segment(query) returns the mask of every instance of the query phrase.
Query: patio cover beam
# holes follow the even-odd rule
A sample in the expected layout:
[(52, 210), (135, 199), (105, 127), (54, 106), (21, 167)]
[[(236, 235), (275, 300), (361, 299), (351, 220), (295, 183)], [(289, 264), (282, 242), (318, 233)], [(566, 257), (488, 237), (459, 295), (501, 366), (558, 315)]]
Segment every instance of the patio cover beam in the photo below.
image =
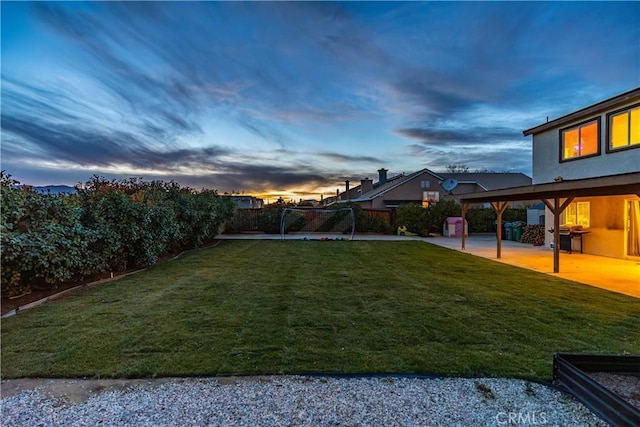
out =
[(466, 240), (465, 231), (466, 215), (468, 207), (468, 203), (462, 203), (461, 207), (462, 221), (461, 245), (461, 249), (464, 250), (466, 249)]

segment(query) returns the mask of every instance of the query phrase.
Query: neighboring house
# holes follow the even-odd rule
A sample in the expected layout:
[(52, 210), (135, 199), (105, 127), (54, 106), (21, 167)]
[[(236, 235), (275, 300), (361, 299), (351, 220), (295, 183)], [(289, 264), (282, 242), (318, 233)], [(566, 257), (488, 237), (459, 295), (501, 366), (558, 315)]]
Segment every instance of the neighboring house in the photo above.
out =
[[(557, 230), (579, 227), (588, 232), (581, 235), (584, 253), (617, 258), (640, 258), (640, 87), (524, 131), (524, 136), (533, 136), (533, 185), (514, 189), (467, 195), (462, 200), (464, 208), (465, 203), (492, 202), (497, 211), (504, 204), (523, 199), (541, 199), (546, 205), (545, 228), (555, 233), (546, 233), (546, 244), (548, 248), (551, 242), (563, 241)], [(558, 245), (555, 245), (554, 270), (558, 269)], [(570, 240), (574, 249), (580, 249), (578, 237)]]
[[(521, 173), (435, 173), (426, 168), (410, 174), (404, 174), (388, 177), (386, 168), (378, 170), (378, 180), (375, 184), (370, 178), (362, 179), (359, 186), (351, 188), (347, 180), (345, 192), (340, 195), (338, 203), (354, 202), (366, 209), (393, 209), (403, 204), (414, 203), (421, 204), (425, 207), (432, 203), (436, 203), (447, 195), (457, 200), (464, 194), (527, 185), (531, 184), (531, 178)], [(442, 184), (447, 180), (455, 180), (456, 186), (448, 191)], [(519, 206), (524, 206), (527, 202), (520, 202)]]
[(257, 198), (253, 196), (237, 195), (225, 195), (221, 197), (227, 197), (234, 202), (239, 209), (258, 209), (262, 208), (264, 204), (263, 199)]

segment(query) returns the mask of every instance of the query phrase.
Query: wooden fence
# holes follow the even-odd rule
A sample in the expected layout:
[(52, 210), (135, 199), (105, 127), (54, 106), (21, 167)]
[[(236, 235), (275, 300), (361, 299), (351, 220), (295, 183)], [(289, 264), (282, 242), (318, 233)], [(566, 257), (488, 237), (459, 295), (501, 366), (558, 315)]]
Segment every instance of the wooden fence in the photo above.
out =
[[(280, 214), (273, 209), (268, 209), (262, 208), (260, 209), (239, 209), (234, 217), (226, 223), (224, 229), (226, 233), (269, 232), (274, 232), (279, 229)], [(388, 210), (362, 209), (362, 213), (367, 216), (368, 219), (379, 218), (387, 224), (392, 224), (392, 211)]]

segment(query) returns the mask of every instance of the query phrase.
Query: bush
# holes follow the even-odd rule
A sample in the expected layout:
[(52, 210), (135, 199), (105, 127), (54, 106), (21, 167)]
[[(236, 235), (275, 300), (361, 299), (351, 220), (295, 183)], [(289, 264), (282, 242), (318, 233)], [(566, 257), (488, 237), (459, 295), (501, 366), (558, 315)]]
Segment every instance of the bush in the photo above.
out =
[(388, 221), (383, 218), (379, 216), (366, 216), (365, 220), (365, 224), (363, 228), (368, 232), (378, 233), (385, 234), (393, 234), (395, 229)]
[(486, 233), (495, 232), (496, 212), (491, 208), (472, 208), (467, 210), (466, 220), (467, 219), (470, 234), (471, 233)]
[(462, 215), (461, 206), (453, 199), (449, 199), (445, 198), (430, 206), (427, 210), (428, 215), (427, 218), (428, 231), (435, 233), (442, 233), (443, 225), (444, 222), (447, 217), (458, 217)]
[(234, 207), (230, 200), (218, 197), (215, 191), (205, 190), (197, 192), (173, 183), (164, 183), (160, 181), (147, 182), (137, 179), (122, 181), (108, 181), (96, 175), (83, 185), (77, 187), (77, 196), (42, 194), (17, 182), (3, 172), (1, 176), (2, 218), (1, 228), (2, 258), (2, 294), (11, 296), (29, 292), (32, 285), (45, 284), (54, 286), (76, 279), (106, 272), (153, 264), (163, 255), (209, 243), (214, 239), (222, 223), (232, 216)]
[(80, 221), (82, 211), (76, 198), (61, 195), (41, 194), (29, 187), (22, 186), (3, 172), (0, 177), (1, 185), (2, 208), (1, 227), (2, 290), (11, 296), (28, 292), (32, 284), (55, 286), (91, 270), (91, 256), (88, 263), (85, 256), (96, 234), (82, 225)]
[(259, 230), (269, 234), (280, 234), (280, 224), (282, 212), (286, 207), (291, 207), (294, 205), (283, 202), (279, 202), (262, 207), (258, 217), (258, 228)]
[[(490, 208), (472, 208), (467, 211), (466, 219), (467, 219), (469, 226), (469, 232), (474, 233), (496, 233), (496, 227), (497, 215), (494, 209)], [(506, 208), (503, 214), (503, 222), (512, 222), (516, 221), (527, 222), (526, 209), (516, 208)]]
[(355, 221), (355, 228), (356, 232), (370, 232), (386, 234), (393, 234), (393, 226), (387, 221), (379, 216), (371, 214), (364, 210), (362, 208), (358, 203), (349, 202), (344, 204), (334, 205), (329, 209), (351, 208), (353, 209)]
[(418, 204), (405, 204), (400, 206), (396, 209), (394, 221), (394, 228), (397, 229), (398, 227), (405, 226), (409, 232), (416, 233), (420, 233), (428, 229), (428, 210), (420, 205)]

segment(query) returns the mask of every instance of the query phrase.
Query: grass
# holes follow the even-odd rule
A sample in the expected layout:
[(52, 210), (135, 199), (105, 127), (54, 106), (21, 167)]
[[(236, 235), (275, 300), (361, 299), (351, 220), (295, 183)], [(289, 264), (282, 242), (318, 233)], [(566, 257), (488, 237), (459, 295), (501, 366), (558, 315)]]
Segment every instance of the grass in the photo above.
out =
[(227, 241), (214, 248), (189, 253), (179, 259), (153, 267), (143, 272), (2, 320), (1, 377), (131, 377), (330, 372), (394, 372), (478, 376), (503, 376), (550, 380), (554, 351), (613, 354), (640, 353), (640, 300), (420, 242), (379, 242)]

